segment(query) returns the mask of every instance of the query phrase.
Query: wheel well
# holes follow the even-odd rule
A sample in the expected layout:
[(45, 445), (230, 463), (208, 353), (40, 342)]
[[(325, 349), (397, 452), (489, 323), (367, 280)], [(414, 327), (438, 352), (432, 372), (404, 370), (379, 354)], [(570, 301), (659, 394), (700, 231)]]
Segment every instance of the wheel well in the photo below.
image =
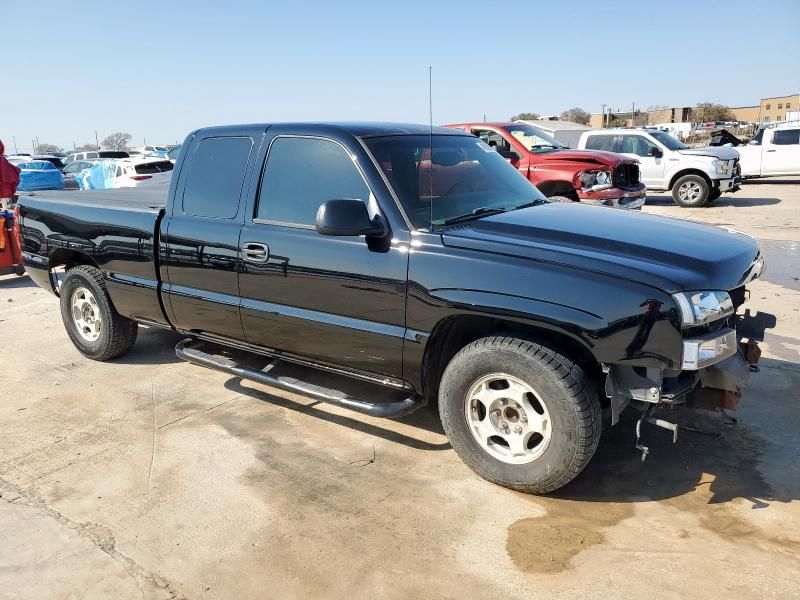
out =
[(457, 352), (470, 343), (480, 338), (494, 335), (520, 337), (540, 343), (560, 352), (580, 365), (588, 374), (598, 377), (602, 375), (601, 367), (590, 351), (581, 343), (562, 333), (545, 328), (533, 326), (491, 317), (463, 315), (445, 319), (434, 328), (425, 350), (422, 379), (423, 393), (430, 404), (435, 404), (438, 393), (439, 382), (446, 367)]
[(543, 182), (537, 185), (538, 189), (547, 197), (558, 196), (562, 196), (567, 197), (575, 201), (579, 199), (576, 191), (573, 185), (565, 181), (557, 181), (551, 181)]
[(66, 270), (82, 265), (88, 265), (98, 267), (97, 263), (87, 255), (73, 250), (63, 249), (59, 248), (52, 252), (49, 257), (49, 262), (50, 282), (54, 293), (58, 296), (59, 283), (56, 275), (54, 269), (63, 265)]
[(676, 181), (680, 178), (686, 175), (696, 175), (701, 176), (705, 180), (709, 187), (709, 189), (713, 189), (713, 183), (707, 174), (701, 170), (697, 169), (685, 169), (677, 173), (671, 178), (668, 189), (672, 190)]
[(76, 266), (83, 265), (89, 265), (97, 267), (97, 263), (87, 255), (76, 251), (65, 249), (57, 249), (50, 254), (50, 269), (60, 266), (65, 266), (67, 270)]

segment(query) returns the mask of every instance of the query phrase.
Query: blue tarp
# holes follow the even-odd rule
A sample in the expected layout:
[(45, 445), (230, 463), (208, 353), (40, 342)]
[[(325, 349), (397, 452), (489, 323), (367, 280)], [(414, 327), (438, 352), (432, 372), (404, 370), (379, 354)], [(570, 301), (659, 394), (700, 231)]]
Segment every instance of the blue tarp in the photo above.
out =
[(85, 169), (75, 176), (77, 182), (80, 189), (84, 190), (103, 189), (108, 189), (113, 188), (114, 175), (118, 164), (116, 160), (110, 159), (95, 161), (89, 169)]
[(45, 161), (33, 161), (16, 164), (21, 170), (18, 191), (55, 190), (64, 190), (64, 182), (63, 175), (56, 166), (49, 162)]

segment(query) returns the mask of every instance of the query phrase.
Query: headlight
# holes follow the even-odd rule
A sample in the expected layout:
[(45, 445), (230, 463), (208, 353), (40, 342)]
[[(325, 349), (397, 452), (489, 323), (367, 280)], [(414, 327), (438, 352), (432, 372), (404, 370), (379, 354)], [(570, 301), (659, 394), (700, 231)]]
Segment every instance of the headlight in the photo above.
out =
[(685, 292), (674, 294), (673, 297), (680, 309), (683, 325), (689, 326), (694, 325), (700, 325), (723, 318), (734, 313), (733, 303), (728, 293), (723, 291), (698, 291), (694, 292)]
[(587, 190), (600, 190), (612, 187), (611, 177), (611, 173), (607, 171), (600, 170), (596, 171), (587, 171), (580, 174), (581, 188)]
[(713, 164), (717, 173), (722, 175), (726, 175), (730, 174), (731, 170), (729, 161), (722, 160), (718, 159), (714, 159)]

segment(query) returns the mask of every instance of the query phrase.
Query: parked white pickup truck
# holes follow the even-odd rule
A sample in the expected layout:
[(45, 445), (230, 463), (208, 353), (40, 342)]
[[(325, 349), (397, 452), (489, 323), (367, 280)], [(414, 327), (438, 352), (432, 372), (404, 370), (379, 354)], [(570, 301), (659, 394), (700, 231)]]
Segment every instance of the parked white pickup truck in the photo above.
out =
[(747, 144), (736, 148), (740, 155), (741, 174), (744, 178), (772, 176), (800, 176), (800, 121), (778, 125), (760, 130), (754, 138)]
[(719, 197), (723, 192), (734, 192), (739, 189), (741, 178), (739, 174), (739, 152), (728, 146), (691, 148), (664, 131), (646, 129), (604, 129), (584, 132), (578, 144), (579, 149), (603, 150), (624, 154), (638, 159), (640, 166), (640, 179), (650, 191), (671, 191), (675, 202), (682, 207), (696, 207), (703, 206)]

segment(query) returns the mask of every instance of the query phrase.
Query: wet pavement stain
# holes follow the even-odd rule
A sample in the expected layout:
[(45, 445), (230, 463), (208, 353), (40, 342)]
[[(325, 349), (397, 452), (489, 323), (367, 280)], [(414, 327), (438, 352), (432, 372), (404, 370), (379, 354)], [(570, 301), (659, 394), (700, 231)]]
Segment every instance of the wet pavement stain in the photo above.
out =
[[(702, 528), (733, 542), (756, 545), (768, 550), (800, 555), (800, 540), (765, 534), (763, 530), (744, 519), (732, 502), (743, 499), (750, 503), (752, 509), (767, 509), (772, 502), (791, 502), (795, 497), (776, 497), (756, 468), (760, 457), (766, 450), (766, 444), (740, 423), (734, 427), (725, 426), (720, 415), (705, 413), (683, 413), (688, 416), (680, 422), (711, 432), (724, 433), (721, 437), (683, 432), (674, 446), (669, 434), (647, 427), (643, 432), (652, 452), (644, 464), (632, 447), (633, 418), (629, 415), (614, 428), (605, 433), (593, 461), (575, 481), (549, 496), (534, 498), (535, 505), (547, 510), (544, 516), (520, 519), (508, 528), (506, 551), (518, 569), (531, 573), (557, 573), (571, 568), (573, 558), (583, 551), (605, 541), (608, 529), (633, 516), (636, 503), (658, 500), (696, 516)], [(692, 537), (691, 531), (681, 530), (680, 538)]]
[(522, 571), (536, 573), (555, 573), (570, 568), (572, 558), (583, 551), (606, 540), (604, 530), (633, 515), (633, 506), (629, 504), (588, 504), (559, 500), (545, 499), (546, 515), (541, 517), (525, 518), (516, 522), (509, 528), (506, 549), (514, 564)]

